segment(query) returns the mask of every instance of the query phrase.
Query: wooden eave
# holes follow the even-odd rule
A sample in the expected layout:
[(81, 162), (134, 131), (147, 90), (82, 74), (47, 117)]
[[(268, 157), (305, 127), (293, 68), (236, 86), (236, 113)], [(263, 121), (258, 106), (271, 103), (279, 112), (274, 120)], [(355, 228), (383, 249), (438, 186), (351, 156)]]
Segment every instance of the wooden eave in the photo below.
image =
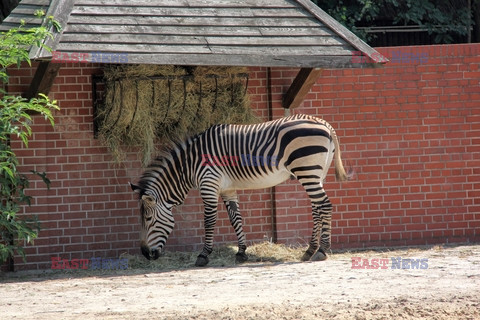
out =
[[(368, 64), (352, 63), (353, 52), (375, 59), (373, 64), (384, 64), (386, 59), (309, 0), (160, 0), (23, 0), (2, 25), (1, 30), (18, 23), (37, 7), (48, 8), (47, 14), (55, 17), (63, 27), (60, 32), (54, 32), (54, 39), (47, 39), (46, 43), (54, 51), (66, 54), (81, 53), (86, 55), (84, 62), (95, 62), (94, 53), (106, 55), (125, 54), (129, 64), (198, 65), (285, 67), (297, 67), (302, 69), (285, 97), (285, 107), (295, 106), (315, 81), (321, 68), (349, 68), (368, 67)], [(52, 61), (52, 53), (44, 49), (32, 48), (29, 56), (35, 60)], [(116, 63), (117, 61), (102, 60), (101, 63)], [(54, 66), (45, 69), (51, 74)]]

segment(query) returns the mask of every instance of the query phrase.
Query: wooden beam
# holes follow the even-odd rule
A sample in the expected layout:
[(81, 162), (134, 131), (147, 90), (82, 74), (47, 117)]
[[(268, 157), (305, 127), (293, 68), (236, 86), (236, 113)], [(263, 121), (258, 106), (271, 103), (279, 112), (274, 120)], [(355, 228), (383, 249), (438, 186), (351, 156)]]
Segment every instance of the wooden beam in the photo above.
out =
[(50, 61), (43, 61), (39, 63), (36, 71), (28, 90), (24, 95), (28, 99), (36, 97), (39, 93), (48, 94), (58, 73), (61, 64), (57, 63), (53, 63)]
[(332, 17), (324, 11), (311, 1), (307, 0), (296, 0), (296, 2), (303, 6), (307, 10), (316, 18), (333, 31), (335, 35), (343, 39), (354, 48), (362, 52), (362, 54), (367, 56), (372, 59), (379, 64), (387, 63), (389, 60), (367, 44), (349, 30), (339, 22)]
[(301, 68), (296, 77), (287, 91), (284, 97), (283, 102), (283, 107), (287, 109), (292, 109), (297, 107), (303, 102), (304, 98), (310, 90), (315, 83), (322, 71), (322, 69), (316, 68)]

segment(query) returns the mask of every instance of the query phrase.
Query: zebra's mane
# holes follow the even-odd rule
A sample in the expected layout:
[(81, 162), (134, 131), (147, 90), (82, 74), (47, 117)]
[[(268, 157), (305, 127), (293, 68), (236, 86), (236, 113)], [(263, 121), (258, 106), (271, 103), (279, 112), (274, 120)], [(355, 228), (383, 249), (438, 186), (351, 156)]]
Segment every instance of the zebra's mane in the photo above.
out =
[(185, 148), (187, 144), (192, 137), (191, 135), (183, 135), (185, 136), (172, 138), (164, 142), (157, 152), (157, 154), (148, 167), (149, 168), (159, 161), (161, 162), (162, 160), (171, 158), (173, 152), (179, 149), (180, 148)]
[(225, 125), (226, 124), (213, 124), (203, 131), (196, 133), (185, 133), (175, 137), (171, 137), (167, 140), (163, 142), (154, 159), (147, 168), (151, 168), (154, 164), (166, 159), (170, 159), (172, 153), (180, 148), (184, 148), (186, 147), (196, 140), (199, 136), (203, 134), (207, 131), (214, 127)]
[(180, 149), (186, 149), (192, 142), (196, 140), (197, 136), (202, 133), (198, 133), (200, 134), (179, 136), (170, 139), (162, 144), (155, 157), (146, 168), (144, 172), (140, 178), (138, 185), (142, 191), (139, 196), (141, 196), (145, 190), (149, 188), (153, 178), (156, 178), (157, 174), (154, 172), (158, 172), (160, 170), (164, 170), (167, 166), (167, 162), (172, 159), (175, 152)]

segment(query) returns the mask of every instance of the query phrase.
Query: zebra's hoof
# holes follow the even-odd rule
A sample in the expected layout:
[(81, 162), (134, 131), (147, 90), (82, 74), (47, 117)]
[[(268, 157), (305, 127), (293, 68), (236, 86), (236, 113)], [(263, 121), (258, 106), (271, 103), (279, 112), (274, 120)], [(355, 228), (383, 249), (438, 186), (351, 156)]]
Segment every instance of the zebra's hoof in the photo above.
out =
[(244, 253), (237, 253), (236, 256), (236, 263), (243, 263), (247, 261), (248, 261), (248, 256)]
[(311, 257), (311, 261), (323, 261), (327, 259), (327, 256), (325, 252), (321, 249), (320, 249)]
[(312, 252), (311, 254), (311, 252), (307, 250), (304, 254), (301, 259), (303, 261), (309, 261), (313, 254)]
[(209, 261), (208, 257), (204, 256), (198, 256), (196, 261), (195, 264), (196, 267), (202, 267), (206, 266), (209, 262)]

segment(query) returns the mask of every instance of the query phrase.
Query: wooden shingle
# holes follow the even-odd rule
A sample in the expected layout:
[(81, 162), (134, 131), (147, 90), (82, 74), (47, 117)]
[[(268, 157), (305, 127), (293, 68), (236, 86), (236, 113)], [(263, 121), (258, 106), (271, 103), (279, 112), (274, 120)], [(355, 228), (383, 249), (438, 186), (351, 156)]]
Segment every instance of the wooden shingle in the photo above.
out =
[[(33, 18), (30, 13), (39, 6), (49, 8), (47, 15), (53, 15), (63, 25), (63, 30), (55, 34), (54, 39), (47, 43), (54, 51), (68, 53), (88, 53), (90, 62), (94, 52), (126, 54), (129, 63), (142, 64), (272, 66), (312, 68), (363, 67), (362, 63), (352, 63), (352, 53), (357, 51), (379, 63), (388, 61), (309, 0), (154, 0), (22, 0), (20, 4), (4, 22), (2, 28), (11, 27), (21, 19)], [(31, 52), (31, 58), (39, 60), (52, 60), (52, 53), (34, 48)]]

